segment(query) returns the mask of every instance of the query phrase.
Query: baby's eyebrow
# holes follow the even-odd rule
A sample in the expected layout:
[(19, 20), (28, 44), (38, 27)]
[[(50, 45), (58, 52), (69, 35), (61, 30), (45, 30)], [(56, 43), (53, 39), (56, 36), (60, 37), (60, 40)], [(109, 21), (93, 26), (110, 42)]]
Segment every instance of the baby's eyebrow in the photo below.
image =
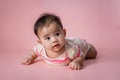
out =
[(58, 29), (54, 32), (59, 32), (61, 30), (59, 29)]
[[(56, 29), (53, 33), (60, 32), (61, 30), (60, 29)], [(48, 36), (50, 35), (48, 34), (47, 34), (42, 37), (44, 38)]]
[(49, 37), (49, 34), (45, 34), (44, 36), (43, 34), (43, 38), (47, 37), (48, 35)]

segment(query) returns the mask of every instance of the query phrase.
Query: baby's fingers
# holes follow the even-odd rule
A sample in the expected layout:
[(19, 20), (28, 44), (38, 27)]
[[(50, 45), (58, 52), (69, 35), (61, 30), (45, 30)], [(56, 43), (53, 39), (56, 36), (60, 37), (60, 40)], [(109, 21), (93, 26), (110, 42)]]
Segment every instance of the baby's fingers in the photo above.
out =
[(78, 63), (73, 63), (73, 62), (69, 64), (69, 67), (74, 70), (78, 70), (82, 69), (82, 65), (81, 65)]
[(78, 70), (82, 69), (82, 66), (79, 66), (75, 69)]
[(28, 65), (32, 63), (32, 60), (28, 58), (29, 59), (23, 59), (21, 63), (25, 65)]
[(70, 63), (69, 66), (70, 69), (75, 70), (76, 70), (77, 66), (73, 63)]
[(73, 64), (69, 64), (69, 68), (74, 70), (75, 66)]

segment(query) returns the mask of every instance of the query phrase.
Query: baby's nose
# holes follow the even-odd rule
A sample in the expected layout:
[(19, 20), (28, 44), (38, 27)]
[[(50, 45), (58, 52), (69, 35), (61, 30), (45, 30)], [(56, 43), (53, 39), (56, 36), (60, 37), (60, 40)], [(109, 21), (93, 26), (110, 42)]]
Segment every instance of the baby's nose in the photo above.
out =
[(59, 40), (55, 37), (53, 37), (52, 40), (53, 43), (57, 42)]

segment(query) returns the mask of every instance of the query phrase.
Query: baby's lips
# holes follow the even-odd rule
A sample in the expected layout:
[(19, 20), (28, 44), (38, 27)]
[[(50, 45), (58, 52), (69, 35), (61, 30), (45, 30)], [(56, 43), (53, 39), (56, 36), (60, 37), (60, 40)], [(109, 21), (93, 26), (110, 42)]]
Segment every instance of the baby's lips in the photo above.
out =
[(53, 47), (60, 46), (59, 44), (55, 44), (54, 46), (53, 44)]

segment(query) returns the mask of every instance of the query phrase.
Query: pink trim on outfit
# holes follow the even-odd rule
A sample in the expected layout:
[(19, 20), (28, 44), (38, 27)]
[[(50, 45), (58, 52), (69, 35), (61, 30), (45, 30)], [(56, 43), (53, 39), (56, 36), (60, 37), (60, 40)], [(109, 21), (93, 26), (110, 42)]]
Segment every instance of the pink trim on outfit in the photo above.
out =
[(63, 60), (50, 60), (46, 58), (45, 60), (52, 62), (58, 63), (62, 63), (68, 60), (68, 58), (66, 58)]

